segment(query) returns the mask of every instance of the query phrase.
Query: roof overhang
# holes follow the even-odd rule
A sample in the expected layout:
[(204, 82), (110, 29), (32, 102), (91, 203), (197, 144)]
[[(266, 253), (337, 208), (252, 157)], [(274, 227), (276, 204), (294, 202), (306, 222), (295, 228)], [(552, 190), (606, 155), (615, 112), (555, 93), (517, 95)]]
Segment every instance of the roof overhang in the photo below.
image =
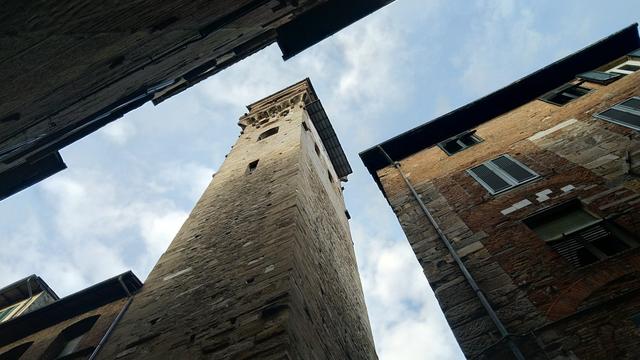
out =
[(530, 74), (505, 87), (466, 105), (372, 147), (360, 153), (360, 157), (384, 194), (384, 190), (377, 175), (377, 171), (389, 165), (389, 161), (380, 149), (387, 153), (392, 160), (398, 161), (462, 132), (467, 131), (525, 104), (575, 78), (576, 75), (599, 67), (626, 55), (640, 47), (640, 40), (637, 29), (637, 22), (587, 47)]

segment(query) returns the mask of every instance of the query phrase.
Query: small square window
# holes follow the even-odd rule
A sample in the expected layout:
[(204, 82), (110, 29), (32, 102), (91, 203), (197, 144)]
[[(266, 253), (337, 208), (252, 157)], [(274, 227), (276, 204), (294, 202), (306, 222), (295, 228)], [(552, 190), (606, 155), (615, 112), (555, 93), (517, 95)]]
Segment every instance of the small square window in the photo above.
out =
[(456, 153), (466, 149), (483, 141), (482, 139), (475, 134), (475, 131), (469, 131), (458, 135), (454, 137), (438, 143), (438, 146), (450, 156)]
[(623, 76), (618, 73), (612, 73), (597, 71), (589, 71), (576, 76), (580, 79), (595, 83), (606, 85), (611, 83), (617, 80)]
[(562, 106), (590, 92), (592, 90), (579, 85), (573, 84), (566, 84), (549, 92), (541, 96), (540, 99), (544, 101), (555, 105)]
[(496, 194), (510, 189), (540, 177), (535, 172), (508, 155), (503, 155), (495, 159), (486, 162), (467, 171), (471, 176), (488, 190), (492, 194)]
[(611, 107), (601, 112), (594, 115), (597, 118), (608, 121), (636, 130), (640, 131), (640, 97), (633, 97)]
[(636, 241), (623, 229), (613, 223), (595, 216), (585, 210), (579, 200), (575, 200), (559, 205), (524, 220), (525, 224), (537, 234), (540, 239), (544, 241), (568, 261), (573, 267), (582, 267), (614, 255), (638, 245)]

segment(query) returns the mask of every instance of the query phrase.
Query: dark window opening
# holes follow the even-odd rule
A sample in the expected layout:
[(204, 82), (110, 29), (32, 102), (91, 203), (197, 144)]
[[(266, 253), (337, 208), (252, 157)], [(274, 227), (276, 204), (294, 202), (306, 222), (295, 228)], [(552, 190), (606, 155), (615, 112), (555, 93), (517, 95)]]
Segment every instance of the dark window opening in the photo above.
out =
[(571, 84), (567, 84), (562, 86), (547, 93), (540, 97), (541, 100), (551, 103), (555, 105), (562, 106), (590, 92), (590, 89), (577, 85)]
[(595, 117), (604, 120), (633, 129), (640, 131), (640, 98), (634, 97), (620, 103), (595, 115)]
[(305, 131), (309, 131), (309, 128), (307, 124), (306, 125), (306, 121), (303, 121), (302, 124), (302, 126)]
[(478, 143), (482, 142), (482, 139), (475, 135), (475, 131), (469, 131), (471, 132), (466, 132), (455, 137), (444, 141), (439, 143), (438, 146), (445, 151), (448, 155), (452, 155), (456, 153), (466, 149)]
[(320, 150), (317, 144), (314, 143), (314, 149), (317, 155), (320, 156)]
[(629, 71), (634, 72), (638, 70), (640, 70), (640, 66), (628, 64), (627, 64), (620, 67), (618, 68), (621, 70)]
[(333, 183), (334, 181), (334, 179), (330, 171), (329, 170), (327, 171), (328, 177), (330, 182)]
[(260, 141), (264, 139), (273, 135), (277, 134), (279, 130), (279, 127), (274, 127), (260, 134), (258, 138), (258, 141)]
[(249, 174), (253, 173), (256, 169), (258, 165), (259, 160), (256, 160), (250, 163), (249, 164), (247, 168), (247, 174)]
[(14, 347), (6, 352), (0, 354), (0, 360), (18, 360), (30, 347), (33, 343), (34, 342), (27, 342)]
[(595, 83), (606, 85), (611, 83), (621, 78), (622, 77), (620, 73), (612, 73), (597, 71), (590, 71), (577, 75), (578, 78), (584, 80)]
[(57, 336), (45, 352), (43, 358), (49, 360), (69, 358), (86, 354), (88, 355), (93, 351), (93, 347), (80, 347), (80, 343), (86, 334), (93, 326), (97, 321), (100, 315), (95, 315), (76, 322), (65, 329)]
[(508, 155), (503, 155), (495, 159), (486, 162), (467, 171), (471, 176), (488, 190), (492, 194), (496, 194), (523, 184), (539, 177), (535, 172)]
[(574, 200), (552, 208), (524, 220), (524, 223), (574, 267), (582, 267), (614, 255), (638, 245), (631, 235), (616, 224), (607, 220), (599, 218), (586, 211), (579, 200)]

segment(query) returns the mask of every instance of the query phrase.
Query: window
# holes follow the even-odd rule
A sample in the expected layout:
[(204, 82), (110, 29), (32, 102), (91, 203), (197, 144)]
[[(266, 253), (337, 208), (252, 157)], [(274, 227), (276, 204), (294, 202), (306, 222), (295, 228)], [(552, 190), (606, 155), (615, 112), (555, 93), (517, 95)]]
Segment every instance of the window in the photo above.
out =
[(13, 311), (20, 303), (19, 304), (15, 304), (0, 310), (0, 322), (8, 320)]
[(24, 343), (14, 347), (6, 352), (0, 354), (0, 360), (18, 360), (29, 348), (33, 343), (33, 341), (25, 343)]
[(541, 100), (557, 105), (562, 106), (590, 92), (590, 89), (583, 87), (579, 85), (570, 84), (566, 84), (549, 92), (540, 97)]
[(631, 57), (635, 57), (640, 58), (640, 48), (635, 50), (628, 55)]
[(65, 329), (57, 336), (45, 352), (44, 359), (50, 360), (67, 358), (71, 355), (89, 354), (93, 351), (93, 347), (80, 348), (79, 346), (86, 333), (91, 329), (98, 319), (100, 315), (95, 315), (76, 322)]
[(331, 183), (335, 182), (334, 181), (333, 177), (330, 171), (328, 170), (327, 169), (328, 178)]
[(258, 138), (258, 141), (260, 141), (264, 139), (273, 135), (277, 134), (279, 130), (279, 127), (274, 127), (260, 134)]
[(320, 150), (317, 144), (315, 142), (314, 144), (314, 148), (315, 152), (317, 155), (318, 156), (320, 156)]
[(612, 73), (616, 73), (628, 75), (638, 70), (640, 70), (640, 60), (628, 60), (608, 70), (607, 71), (607, 72)]
[(584, 80), (595, 83), (606, 85), (611, 83), (617, 80), (622, 77), (622, 74), (613, 72), (612, 73), (597, 71), (589, 71), (584, 73), (577, 75), (578, 78)]
[(627, 249), (637, 246), (637, 242), (625, 231), (614, 223), (597, 217), (586, 211), (579, 200), (575, 200), (557, 206), (524, 220), (524, 223), (552, 248), (567, 260), (573, 267), (582, 267), (614, 255)]
[(466, 149), (483, 141), (475, 134), (475, 130), (463, 133), (439, 143), (438, 142), (438, 146), (450, 156), (456, 153)]
[(256, 169), (258, 165), (259, 160), (255, 160), (248, 165), (246, 173), (249, 174), (253, 173)]
[(622, 102), (606, 110), (596, 114), (595, 117), (601, 119), (640, 131), (640, 97), (633, 97)]
[(486, 162), (467, 171), (470, 175), (488, 190), (492, 194), (496, 194), (510, 189), (517, 186), (535, 179), (540, 176), (530, 169), (508, 155), (503, 155), (495, 159)]

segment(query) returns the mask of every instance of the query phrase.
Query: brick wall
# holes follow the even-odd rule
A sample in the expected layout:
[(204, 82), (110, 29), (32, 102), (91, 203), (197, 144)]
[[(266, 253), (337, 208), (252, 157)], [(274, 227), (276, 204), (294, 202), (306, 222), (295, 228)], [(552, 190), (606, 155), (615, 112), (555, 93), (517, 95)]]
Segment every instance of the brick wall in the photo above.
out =
[[(303, 107), (306, 86), (304, 82), (253, 105), (251, 113), (241, 118), (242, 133), (221, 167), (169, 247), (159, 260), (100, 356), (104, 359), (210, 358), (219, 359), (368, 359), (376, 358), (346, 220), (340, 184), (330, 182), (328, 172), (338, 179)], [(278, 126), (278, 133), (258, 141), (259, 135)], [(321, 154), (316, 154), (313, 143), (318, 144)], [(258, 160), (257, 166), (251, 170), (249, 164)]]
[[(636, 248), (579, 269), (573, 267), (521, 221), (536, 212), (575, 198), (580, 199), (588, 210), (604, 218), (608, 217), (637, 237), (640, 232), (640, 178), (637, 174), (640, 155), (640, 136), (637, 131), (597, 119), (592, 115), (630, 97), (639, 95), (640, 73), (634, 73), (607, 86), (585, 83), (594, 91), (562, 107), (536, 100), (479, 126), (476, 133), (485, 141), (450, 157), (437, 147), (425, 149), (401, 161), (401, 167), (460, 254), (510, 332), (516, 335), (530, 358), (576, 357), (582, 359), (609, 358), (613, 350), (617, 359), (637, 358), (640, 353), (635, 345), (640, 339), (629, 317), (640, 312), (638, 265), (640, 261), (640, 250)], [(377, 171), (385, 192), (465, 354), (470, 357), (478, 355), (485, 349), (488, 357), (507, 356), (496, 330), (432, 227), (394, 167), (388, 167)], [(539, 174), (541, 178), (498, 195), (491, 195), (465, 171), (506, 152)]]
[(99, 315), (99, 317), (95, 323), (82, 339), (76, 350), (81, 352), (84, 348), (86, 354), (90, 354), (100, 341), (113, 321), (124, 305), (127, 300), (121, 299), (74, 317), (65, 320), (45, 329), (41, 330), (19, 340), (0, 348), (0, 355), (11, 349), (25, 343), (34, 342), (20, 359), (41, 359), (45, 352), (61, 332), (70, 326), (84, 319), (94, 316)]

